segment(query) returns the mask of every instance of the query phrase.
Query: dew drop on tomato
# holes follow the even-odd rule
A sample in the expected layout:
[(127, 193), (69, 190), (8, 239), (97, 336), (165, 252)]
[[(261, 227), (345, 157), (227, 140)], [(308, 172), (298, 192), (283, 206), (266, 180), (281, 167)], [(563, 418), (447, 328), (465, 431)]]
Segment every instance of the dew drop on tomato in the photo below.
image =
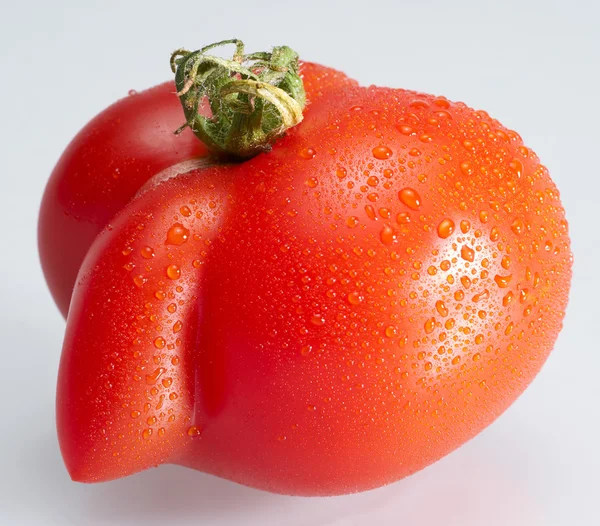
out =
[(348, 294), (347, 299), (348, 302), (353, 305), (357, 305), (361, 303), (364, 299), (364, 297), (359, 293), (355, 291)]
[(200, 427), (196, 426), (190, 426), (187, 431), (188, 436), (193, 437), (200, 437), (202, 433), (202, 429)]
[(316, 150), (312, 148), (305, 148), (301, 150), (300, 151), (298, 155), (302, 158), (306, 160), (308, 160), (313, 159), (316, 155)]
[(399, 191), (398, 197), (401, 202), (408, 207), (413, 210), (418, 210), (421, 203), (421, 199), (417, 191), (411, 188), (407, 187)]
[(475, 253), (473, 249), (472, 249), (466, 245), (462, 245), (464, 246), (461, 249), (461, 256), (465, 261), (472, 262), (474, 261), (474, 257)]
[(524, 227), (523, 222), (519, 219), (515, 219), (513, 223), (511, 225), (511, 229), (514, 233), (518, 235), (522, 233)]
[(150, 259), (154, 257), (155, 255), (153, 248), (149, 246), (145, 246), (147, 247), (143, 247), (140, 251), (141, 256), (146, 259)]
[(166, 272), (168, 277), (173, 280), (179, 279), (181, 275), (181, 271), (179, 267), (177, 265), (173, 264), (167, 267)]
[(181, 245), (187, 241), (190, 233), (191, 232), (180, 223), (176, 223), (168, 230), (167, 235), (166, 244), (177, 245)]
[(392, 244), (397, 238), (396, 232), (388, 225), (385, 225), (381, 231), (380, 232), (380, 239), (383, 244), (388, 245)]
[(389, 147), (385, 146), (378, 146), (372, 150), (373, 157), (379, 160), (385, 160), (391, 157), (392, 153), (393, 153), (391, 149)]
[(512, 279), (512, 275), (505, 276), (497, 275), (499, 274), (495, 275), (494, 279), (496, 283), (500, 288), (504, 288), (508, 287)]
[(438, 224), (437, 231), (439, 237), (443, 239), (447, 238), (454, 232), (455, 226), (454, 222), (449, 218), (443, 220)]

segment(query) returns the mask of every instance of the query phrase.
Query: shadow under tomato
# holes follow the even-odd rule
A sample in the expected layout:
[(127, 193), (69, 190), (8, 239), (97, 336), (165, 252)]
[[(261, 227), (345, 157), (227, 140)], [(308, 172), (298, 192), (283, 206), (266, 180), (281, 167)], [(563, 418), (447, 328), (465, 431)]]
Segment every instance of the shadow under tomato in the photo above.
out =
[(28, 476), (26, 482), (32, 495), (36, 495), (34, 507), (42, 510), (52, 510), (52, 518), (62, 524), (111, 524), (144, 525), (187, 524), (191, 518), (195, 524), (212, 523), (212, 517), (223, 519), (252, 515), (252, 508), (263, 505), (272, 495), (248, 488), (208, 475), (177, 466), (165, 465), (123, 479), (97, 484), (82, 484), (71, 481), (64, 467), (55, 437), (46, 437), (46, 440), (36, 441), (24, 450), (25, 472), (35, 472), (35, 476)]
[[(36, 497), (27, 503), (28, 514), (52, 520), (41, 520), (40, 524), (93, 524), (161, 526), (208, 525), (287, 526), (334, 526), (403, 525), (438, 526), (442, 524), (468, 526), (506, 526), (541, 526), (549, 523), (541, 502), (536, 499), (535, 481), (523, 475), (528, 471), (517, 467), (527, 462), (528, 452), (519, 442), (518, 437), (506, 436), (496, 433), (491, 439), (474, 441), (428, 468), (394, 484), (364, 493), (339, 497), (309, 499), (269, 494), (198, 472), (176, 466), (163, 466), (123, 479), (106, 483), (89, 485), (71, 482), (63, 465), (55, 435), (37, 436), (22, 444), (21, 458), (15, 459), (22, 469), (21, 478), (14, 483), (26, 485), (28, 494)], [(545, 470), (537, 461), (530, 469), (543, 475)]]

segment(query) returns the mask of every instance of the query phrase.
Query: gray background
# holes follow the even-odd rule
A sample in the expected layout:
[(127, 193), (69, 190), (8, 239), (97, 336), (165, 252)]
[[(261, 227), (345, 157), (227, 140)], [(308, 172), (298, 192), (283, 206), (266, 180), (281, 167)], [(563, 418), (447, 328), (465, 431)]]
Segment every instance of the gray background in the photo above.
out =
[[(239, 1), (109, 1), (0, 1), (0, 398), (0, 525), (66, 525), (293, 525), (546, 526), (600, 523), (596, 500), (599, 494), (600, 310), (600, 72), (599, 3), (595, 0), (430, 0), (382, 2), (287, 2)], [(54, 429), (54, 389), (64, 324), (46, 289), (36, 255), (36, 213), (46, 179), (63, 148), (87, 120), (130, 89), (143, 89), (169, 78), (168, 53), (179, 46), (192, 48), (233, 36), (244, 39), (251, 51), (286, 42), (305, 58), (341, 69), (362, 82), (434, 92), (485, 110), (521, 134), (549, 168), (562, 193), (571, 229), (575, 259), (575, 276), (565, 328), (550, 359), (531, 387), (500, 420), (458, 451), (420, 473), (385, 488), (353, 496), (313, 500), (270, 495), (181, 468), (167, 466), (115, 482), (91, 486), (72, 483), (62, 465)]]

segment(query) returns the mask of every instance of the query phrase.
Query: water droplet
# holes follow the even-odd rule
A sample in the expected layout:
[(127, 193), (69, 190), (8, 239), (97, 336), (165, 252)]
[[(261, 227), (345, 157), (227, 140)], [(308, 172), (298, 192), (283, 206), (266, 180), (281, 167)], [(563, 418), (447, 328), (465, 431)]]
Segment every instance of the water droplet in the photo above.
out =
[(338, 167), (336, 171), (336, 176), (340, 179), (341, 179), (345, 178), (347, 174), (347, 170), (346, 169), (342, 167)]
[(388, 225), (385, 225), (380, 232), (380, 239), (383, 244), (388, 245), (392, 244), (397, 238), (396, 232)]
[(159, 336), (154, 341), (154, 345), (157, 349), (161, 349), (165, 347), (166, 343), (165, 339), (163, 337)]
[(387, 208), (380, 208), (378, 211), (380, 216), (385, 219), (389, 219), (391, 216), (391, 211)]
[(429, 334), (433, 332), (435, 328), (435, 318), (432, 317), (425, 322), (424, 327), (426, 333)]
[(146, 283), (147, 279), (142, 275), (137, 275), (133, 277), (133, 281), (135, 285), (139, 288), (142, 288), (145, 283)]
[(190, 427), (189, 427), (187, 432), (188, 436), (193, 437), (200, 437), (202, 433), (202, 428), (197, 426), (192, 426)]
[(458, 365), (460, 362), (460, 356), (457, 356), (453, 358), (451, 362), (453, 366), (454, 365)]
[(181, 276), (181, 271), (180, 269), (177, 265), (173, 264), (167, 267), (166, 272), (168, 277), (173, 280), (179, 279)]
[(347, 299), (348, 302), (353, 305), (357, 305), (361, 303), (364, 299), (364, 297), (359, 293), (355, 291), (348, 294)]
[(413, 210), (418, 210), (420, 206), (421, 202), (420, 197), (416, 190), (407, 187), (401, 190), (398, 195), (399, 199), (402, 203), (408, 207)]
[(512, 275), (504, 276), (499, 275), (495, 275), (494, 279), (497, 284), (500, 288), (504, 288), (508, 287), (512, 279)]
[(375, 220), (377, 219), (377, 216), (374, 207), (371, 205), (366, 205), (365, 207), (365, 211), (367, 215), (370, 219)]
[(308, 345), (301, 347), (301, 351), (300, 351), (302, 356), (308, 356), (312, 351), (312, 346)]
[(398, 125), (397, 128), (403, 135), (409, 136), (415, 133), (413, 128), (411, 126), (405, 125)]
[(392, 154), (393, 153), (391, 149), (385, 146), (381, 146), (374, 148), (372, 151), (373, 157), (380, 160), (384, 160), (389, 158)]
[(136, 410), (135, 410), (130, 413), (131, 418), (138, 418), (141, 414), (141, 412)]
[(520, 178), (523, 173), (524, 169), (523, 165), (520, 160), (516, 159), (514, 159), (509, 163), (509, 167), (518, 175), (516, 176)]
[(152, 429), (148, 428), (146, 430), (145, 428), (142, 434), (142, 435), (145, 440), (149, 440), (152, 434)]
[(406, 224), (410, 222), (410, 217), (408, 213), (404, 212), (401, 212), (397, 214), (396, 219), (397, 223), (400, 224)]
[(473, 263), (475, 254), (474, 250), (467, 246), (468, 245), (463, 245), (461, 249), (461, 258), (465, 260)]
[(511, 229), (514, 233), (518, 235), (522, 233), (524, 227), (523, 222), (519, 219), (517, 218), (511, 225)]
[(133, 96), (137, 94), (138, 93), (135, 89), (131, 89), (128, 91), (128, 95), (131, 96)]
[(313, 159), (316, 155), (316, 150), (312, 148), (304, 148), (299, 152), (299, 156), (304, 159), (307, 160)]
[(315, 188), (317, 187), (319, 183), (317, 178), (315, 177), (309, 177), (305, 182), (306, 185), (310, 188)]
[(155, 255), (154, 251), (152, 247), (147, 246), (143, 248), (140, 251), (141, 256), (146, 259), (150, 259), (154, 257)]
[(375, 176), (369, 176), (367, 180), (367, 184), (372, 187), (373, 187), (377, 186), (379, 182), (379, 178)]
[(359, 219), (355, 216), (351, 216), (347, 218), (346, 223), (349, 228), (355, 228), (359, 223)]
[(325, 320), (324, 317), (320, 314), (315, 314), (311, 316), (310, 320), (311, 324), (312, 324), (316, 326), (321, 326), (325, 324)]
[(180, 213), (185, 217), (189, 217), (192, 213), (191, 209), (186, 205), (185, 205), (180, 208)]
[(447, 218), (441, 221), (438, 226), (437, 229), (438, 236), (443, 239), (447, 238), (454, 232), (455, 224), (451, 219)]
[(166, 244), (180, 245), (186, 242), (191, 232), (180, 223), (175, 223), (169, 230), (167, 234)]
[(494, 242), (498, 241), (500, 237), (500, 232), (498, 228), (498, 227), (495, 226), (491, 229), (490, 234), (490, 240)]
[(409, 103), (409, 107), (413, 108), (424, 109), (429, 108), (429, 104), (427, 102), (417, 99), (415, 99)]
[(465, 220), (462, 220), (460, 223), (460, 228), (462, 233), (465, 234), (469, 232), (471, 226), (469, 221)]
[(435, 305), (437, 311), (442, 317), (446, 317), (447, 316), (449, 312), (447, 308), (442, 300), (438, 300)]
[(467, 161), (464, 162), (460, 164), (460, 168), (463, 174), (469, 176), (473, 174), (474, 173), (474, 169), (471, 163)]
[(438, 110), (440, 111), (435, 111), (434, 114), (440, 121), (448, 120), (452, 119), (452, 114), (447, 111), (443, 110)]
[(388, 338), (392, 338), (396, 336), (397, 334), (397, 328), (394, 326), (388, 326), (385, 330), (385, 334)]
[(180, 331), (181, 331), (183, 325), (181, 321), (178, 320), (173, 326), (173, 332), (176, 333)]

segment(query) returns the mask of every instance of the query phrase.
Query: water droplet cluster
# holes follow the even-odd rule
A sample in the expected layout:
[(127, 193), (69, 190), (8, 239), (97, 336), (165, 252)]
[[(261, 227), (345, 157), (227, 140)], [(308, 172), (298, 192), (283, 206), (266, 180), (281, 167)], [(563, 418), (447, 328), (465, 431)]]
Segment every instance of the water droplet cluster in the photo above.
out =
[[(358, 102), (332, 111), (325, 131), (311, 137), (310, 125), (287, 140), (266, 159), (251, 161), (254, 173), (240, 180), (235, 222), (223, 231), (214, 256), (222, 263), (212, 275), (219, 293), (208, 307), (228, 311), (235, 324), (220, 320), (214, 330), (245, 335), (253, 349), (272, 364), (263, 397), (282, 401), (269, 407), (280, 415), (281, 427), (274, 436), (287, 448), (327, 429), (332, 445), (350, 435), (359, 443), (376, 431), (390, 451), (402, 440), (403, 447), (422, 434), (440, 455), (490, 422), (526, 386), (545, 359), (560, 328), (567, 296), (571, 262), (567, 225), (558, 192), (534, 153), (523, 146), (521, 138), (486, 115), (442, 98), (374, 88)], [(230, 363), (244, 362), (244, 371), (232, 371), (244, 387), (244, 377), (253, 378), (243, 357), (231, 349)], [(341, 419), (344, 437), (327, 427)], [(291, 147), (298, 154), (290, 158), (284, 153)], [(406, 454), (418, 464), (419, 454)]]

